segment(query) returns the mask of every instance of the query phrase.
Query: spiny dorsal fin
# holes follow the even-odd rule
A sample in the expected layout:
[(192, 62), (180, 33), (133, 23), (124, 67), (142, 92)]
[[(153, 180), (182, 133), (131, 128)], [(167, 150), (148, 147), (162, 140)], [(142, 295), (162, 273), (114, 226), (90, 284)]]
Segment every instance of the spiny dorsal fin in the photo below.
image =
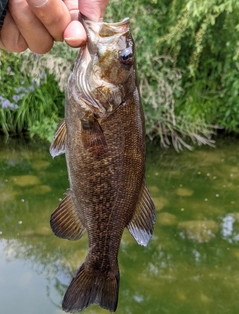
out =
[(78, 210), (76, 208), (73, 202), (71, 195), (69, 191), (66, 192), (67, 195), (52, 214), (51, 216), (50, 223), (52, 230), (56, 236), (66, 239), (71, 240), (78, 240), (82, 236), (85, 229), (80, 219)]
[(65, 153), (66, 139), (66, 126), (65, 119), (63, 119), (58, 125), (53, 141), (50, 148), (50, 153), (53, 158), (57, 156)]
[(155, 206), (148, 190), (144, 182), (141, 189), (138, 202), (133, 216), (127, 227), (132, 236), (133, 236), (138, 244), (145, 246), (147, 245), (152, 236), (153, 231), (153, 227), (156, 219)]

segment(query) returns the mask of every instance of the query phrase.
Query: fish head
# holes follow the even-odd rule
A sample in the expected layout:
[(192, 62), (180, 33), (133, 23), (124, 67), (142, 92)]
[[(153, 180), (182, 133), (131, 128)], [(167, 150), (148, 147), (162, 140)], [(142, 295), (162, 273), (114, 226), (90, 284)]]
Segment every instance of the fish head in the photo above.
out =
[(136, 78), (134, 48), (134, 42), (129, 30), (129, 18), (126, 18), (120, 22), (116, 23), (106, 23), (101, 20), (98, 22), (92, 21), (82, 16), (81, 20), (86, 31), (88, 39), (86, 45), (81, 49), (72, 74), (68, 82), (68, 98), (71, 99), (73, 98), (72, 103), (77, 104), (86, 111), (92, 112), (98, 117), (102, 117), (111, 113), (119, 106), (125, 102), (127, 98), (132, 94), (136, 87)]
[(121, 22), (115, 23), (95, 22), (87, 19), (83, 19), (83, 23), (88, 37), (87, 48), (91, 58), (91, 62), (89, 62), (89, 66), (88, 73), (95, 73), (97, 78), (116, 85), (121, 84), (126, 82), (134, 69), (134, 42), (129, 30), (129, 18), (124, 18)]

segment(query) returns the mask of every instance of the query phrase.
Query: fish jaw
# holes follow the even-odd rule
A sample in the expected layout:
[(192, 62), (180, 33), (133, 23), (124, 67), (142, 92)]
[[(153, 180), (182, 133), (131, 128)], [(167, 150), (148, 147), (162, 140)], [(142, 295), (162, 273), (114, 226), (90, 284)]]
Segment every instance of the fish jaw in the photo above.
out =
[(108, 23), (104, 22), (101, 20), (98, 22), (93, 21), (89, 19), (82, 15), (82, 22), (84, 26), (88, 39), (87, 44), (92, 55), (96, 52), (97, 48), (96, 48), (99, 43), (102, 39), (100, 38), (104, 38), (104, 41), (108, 43), (114, 43), (116, 35), (122, 36), (123, 35), (128, 32), (129, 32), (129, 18), (125, 18), (121, 21), (116, 23)]

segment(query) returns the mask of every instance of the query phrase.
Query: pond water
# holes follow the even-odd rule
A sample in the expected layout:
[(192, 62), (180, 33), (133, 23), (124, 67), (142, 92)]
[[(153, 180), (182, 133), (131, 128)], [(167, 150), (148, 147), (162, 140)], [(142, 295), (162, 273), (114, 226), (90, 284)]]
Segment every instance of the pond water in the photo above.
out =
[[(121, 282), (117, 314), (154, 314), (158, 313), (183, 314), (235, 314), (239, 312), (239, 151), (238, 140), (228, 138), (217, 142), (217, 148), (202, 147), (191, 152), (187, 151), (179, 154), (172, 149), (165, 151), (149, 145), (147, 160), (147, 182), (157, 208), (157, 220), (153, 237), (147, 248), (140, 247), (126, 230), (122, 240), (119, 256)], [(6, 141), (2, 138), (0, 144), (0, 313), (15, 314), (62, 314), (61, 301), (67, 286), (76, 270), (83, 261), (87, 252), (87, 236), (76, 242), (59, 239), (52, 232), (49, 225), (49, 217), (58, 204), (68, 186), (68, 181), (64, 156), (60, 156), (52, 160), (48, 152), (48, 144), (16, 139)], [(92, 304), (83, 313), (90, 314), (110, 313)]]

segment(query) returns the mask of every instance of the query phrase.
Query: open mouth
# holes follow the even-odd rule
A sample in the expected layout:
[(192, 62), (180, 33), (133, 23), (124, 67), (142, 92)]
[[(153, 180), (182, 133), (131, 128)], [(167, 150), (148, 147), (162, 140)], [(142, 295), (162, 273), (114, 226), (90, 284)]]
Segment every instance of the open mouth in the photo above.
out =
[[(96, 35), (100, 36), (101, 37), (107, 37), (127, 32), (129, 29), (129, 19), (128, 17), (123, 19), (122, 21), (114, 23), (110, 23), (104, 22), (103, 22), (102, 18), (101, 20), (97, 22), (89, 19), (83, 15), (81, 14), (80, 16), (80, 20), (84, 26), (85, 30), (86, 30), (87, 36), (93, 40)], [(95, 34), (93, 36), (92, 32), (93, 33)]]

